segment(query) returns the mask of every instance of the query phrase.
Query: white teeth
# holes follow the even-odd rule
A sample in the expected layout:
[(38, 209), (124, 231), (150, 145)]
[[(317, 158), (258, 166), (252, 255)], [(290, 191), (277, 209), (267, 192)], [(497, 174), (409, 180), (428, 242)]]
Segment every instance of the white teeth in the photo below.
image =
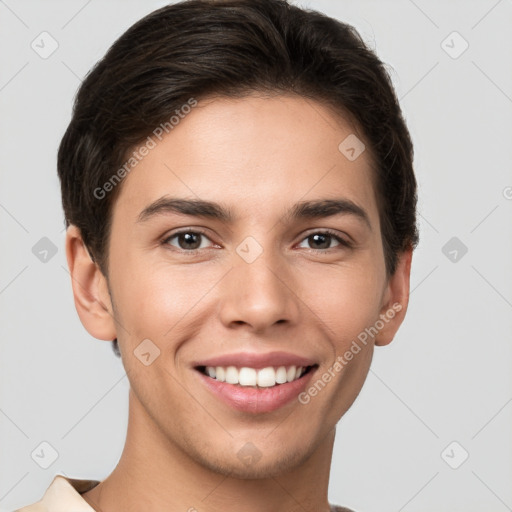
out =
[(209, 366), (205, 368), (205, 373), (210, 377), (222, 382), (226, 382), (230, 384), (237, 384), (241, 386), (248, 386), (271, 387), (296, 380), (302, 376), (305, 370), (303, 367), (293, 365), (288, 367), (280, 366), (276, 368), (272, 367), (268, 367), (257, 370), (257, 369), (246, 367), (238, 368), (234, 366), (220, 367), (222, 366), (212, 367)]
[(276, 374), (276, 383), (281, 384), (287, 382), (287, 372), (286, 367), (282, 366), (277, 369)]
[(230, 366), (226, 368), (225, 376), (225, 380), (227, 383), (234, 384), (238, 384), (239, 381), (237, 368), (233, 366)]
[(223, 367), (218, 366), (217, 368), (216, 366), (216, 379), (222, 382), (226, 381), (225, 380), (225, 371)]
[(238, 379), (240, 385), (245, 386), (255, 386), (257, 383), (257, 373), (255, 369), (246, 367), (242, 367), (239, 372)]
[(259, 387), (270, 387), (276, 385), (276, 377), (274, 368), (270, 367), (259, 369), (257, 376), (257, 383)]

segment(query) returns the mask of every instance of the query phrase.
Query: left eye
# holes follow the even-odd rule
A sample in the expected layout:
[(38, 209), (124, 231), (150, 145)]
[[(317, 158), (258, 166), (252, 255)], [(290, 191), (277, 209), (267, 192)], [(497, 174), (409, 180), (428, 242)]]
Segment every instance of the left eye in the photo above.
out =
[(189, 231), (177, 233), (169, 237), (164, 242), (174, 246), (176, 245), (172, 243), (171, 244), (171, 240), (176, 239), (179, 249), (186, 250), (193, 250), (205, 248), (205, 244), (204, 246), (201, 239), (209, 240), (205, 235), (199, 232)]
[[(330, 243), (335, 242), (335, 246), (340, 245), (348, 245), (345, 241), (340, 238), (339, 237), (329, 233), (314, 233), (305, 238), (303, 242), (310, 243), (308, 248), (321, 250), (322, 249), (328, 249), (332, 247)], [(305, 246), (299, 245), (303, 248)]]

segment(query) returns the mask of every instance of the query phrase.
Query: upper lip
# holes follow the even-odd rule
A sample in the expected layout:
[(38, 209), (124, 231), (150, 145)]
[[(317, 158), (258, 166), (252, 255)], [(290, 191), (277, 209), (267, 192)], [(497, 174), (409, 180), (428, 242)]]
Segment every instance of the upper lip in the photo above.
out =
[(242, 367), (248, 367), (258, 369), (267, 367), (292, 366), (300, 366), (305, 367), (314, 365), (316, 361), (290, 353), (282, 352), (256, 353), (240, 352), (213, 357), (192, 364), (196, 367), (202, 366), (206, 367), (210, 366), (213, 367), (220, 366), (225, 367), (229, 366)]

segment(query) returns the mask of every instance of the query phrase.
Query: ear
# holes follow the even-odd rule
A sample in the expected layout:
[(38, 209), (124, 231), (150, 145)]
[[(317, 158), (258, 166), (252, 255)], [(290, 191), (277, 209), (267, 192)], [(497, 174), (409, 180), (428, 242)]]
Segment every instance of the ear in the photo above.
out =
[(75, 225), (69, 225), (66, 234), (66, 256), (71, 277), (75, 306), (82, 324), (93, 337), (103, 340), (113, 340), (116, 336), (116, 331), (113, 311), (106, 278), (100, 270), (98, 265), (93, 262), (82, 239), (80, 231)]
[(412, 256), (412, 248), (400, 253), (395, 273), (389, 279), (383, 295), (383, 302), (380, 314), (380, 318), (384, 324), (376, 336), (375, 341), (375, 345), (384, 346), (390, 343), (404, 320), (408, 305), (410, 285), (410, 275)]

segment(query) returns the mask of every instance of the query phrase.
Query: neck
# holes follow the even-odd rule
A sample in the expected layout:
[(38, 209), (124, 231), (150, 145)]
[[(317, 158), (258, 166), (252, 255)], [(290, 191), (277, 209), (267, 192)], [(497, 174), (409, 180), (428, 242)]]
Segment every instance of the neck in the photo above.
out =
[(310, 457), (299, 466), (277, 476), (254, 479), (240, 479), (217, 473), (201, 465), (170, 440), (158, 429), (130, 390), (128, 431), (124, 450), (117, 466), (106, 479), (82, 496), (97, 512), (119, 512), (129, 510), (162, 511), (211, 512), (221, 510), (230, 510), (238, 503), (245, 512), (279, 512), (285, 510), (291, 512), (301, 512), (305, 510), (330, 511), (327, 498), (330, 466), (335, 434), (334, 430), (330, 431), (319, 444)]

